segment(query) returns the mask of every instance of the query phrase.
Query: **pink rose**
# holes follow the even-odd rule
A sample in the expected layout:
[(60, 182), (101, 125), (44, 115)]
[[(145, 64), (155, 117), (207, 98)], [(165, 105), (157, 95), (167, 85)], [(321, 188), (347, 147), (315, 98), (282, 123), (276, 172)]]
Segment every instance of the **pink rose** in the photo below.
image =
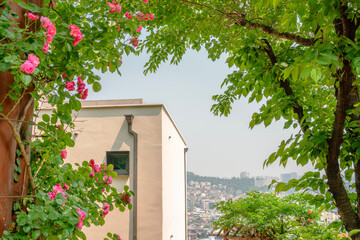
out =
[(85, 90), (85, 85), (83, 82), (82, 84), (78, 84), (77, 92), (80, 94), (81, 93)]
[(64, 78), (68, 78), (68, 77), (66, 74), (62, 74), (63, 79)]
[(77, 222), (77, 227), (80, 229), (82, 229), (83, 225), (83, 221), (79, 220), (78, 224)]
[(46, 17), (43, 17), (43, 15), (40, 19), (41, 23), (42, 21), (43, 27), (47, 30), (50, 26), (51, 25), (52, 25), (51, 21)]
[(29, 19), (34, 20), (38, 19), (40, 17), (31, 13), (28, 13), (27, 16)]
[(52, 201), (55, 197), (55, 194), (51, 193), (53, 192), (48, 192), (48, 195)]
[(74, 25), (69, 25), (70, 30), (71, 28), (70, 35), (74, 37), (75, 37), (75, 41), (71, 44), (74, 46), (78, 44), (83, 38), (83, 36), (78, 27)]
[(68, 185), (64, 183), (64, 186), (65, 190), (69, 190), (69, 186)]
[(141, 24), (140, 26), (139, 24), (138, 27), (136, 31), (137, 32), (141, 32), (142, 28)]
[(144, 14), (142, 12), (138, 12), (137, 14), (136, 12), (136, 18), (139, 20), (143, 20)]
[(131, 39), (130, 42), (134, 47), (138, 46), (138, 39), (134, 37), (134, 38)]
[(80, 74), (78, 77), (78, 84), (83, 84), (83, 81)]
[(67, 155), (67, 151), (66, 150), (62, 150), (61, 153), (61, 157), (64, 159), (66, 159)]
[(118, 235), (117, 234), (118, 239), (116, 240), (121, 240), (120, 236)]
[(117, 31), (120, 31), (120, 26), (117, 26)]
[(149, 18), (149, 14), (145, 14), (143, 19), (147, 21)]
[(55, 195), (58, 193), (65, 191), (63, 190), (61, 184), (55, 184), (57, 185), (53, 186), (53, 190)]
[(91, 178), (95, 177), (94, 176), (94, 172), (92, 171), (90, 175)]
[(104, 215), (107, 215), (109, 213), (109, 209), (104, 209), (103, 212)]
[(95, 161), (92, 159), (91, 158), (89, 166), (90, 165), (92, 168), (95, 164)]
[(66, 84), (66, 86), (65, 86), (67, 90), (71, 91), (75, 90), (75, 83), (71, 81), (67, 81)]
[(149, 15), (149, 17), (151, 21), (154, 20), (154, 16), (151, 12)]
[(81, 93), (80, 94), (82, 100), (85, 100), (87, 98), (88, 94), (88, 89), (85, 89), (85, 91)]
[(95, 164), (93, 169), (94, 169), (95, 174), (96, 173), (100, 171), (100, 166), (96, 164)]
[(81, 221), (85, 219), (86, 215), (87, 214), (83, 211), (79, 209), (76, 210), (76, 211), (80, 216), (79, 220), (81, 220)]
[(48, 32), (47, 33), (51, 35), (53, 37), (56, 33), (56, 27), (51, 23), (48, 29)]
[(46, 43), (49, 44), (53, 41), (53, 38), (51, 34), (47, 34), (46, 37)]
[(127, 19), (132, 19), (132, 14), (130, 12), (126, 12), (125, 15), (125, 17), (129, 18)]
[(29, 54), (28, 57), (28, 59), (36, 68), (39, 64), (39, 58), (36, 56), (32, 54)]
[(119, 13), (121, 12), (121, 7), (118, 3), (116, 6), (116, 10), (118, 14)]
[(48, 52), (49, 48), (49, 45), (45, 44), (42, 50), (44, 54)]
[(148, 0), (142, 0), (145, 2), (143, 3), (148, 3)]
[(30, 74), (35, 70), (35, 66), (30, 60), (26, 60), (21, 66), (21, 71), (25, 73)]
[(106, 185), (112, 184), (113, 179), (112, 178), (111, 176), (107, 177), (109, 176), (104, 176), (104, 180), (105, 184), (108, 184)]
[(115, 11), (115, 5), (109, 2), (105, 3), (112, 9), (108, 11), (111, 13), (114, 13)]

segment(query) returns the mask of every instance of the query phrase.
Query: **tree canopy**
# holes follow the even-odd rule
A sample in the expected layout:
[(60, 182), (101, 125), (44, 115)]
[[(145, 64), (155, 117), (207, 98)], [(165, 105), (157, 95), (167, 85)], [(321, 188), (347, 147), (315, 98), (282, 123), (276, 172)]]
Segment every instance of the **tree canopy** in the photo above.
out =
[[(260, 124), (267, 126), (280, 119), (285, 119), (284, 128), (294, 127), (297, 133), (280, 143), (278, 150), (269, 156), (264, 165), (272, 164), (276, 161), (285, 167), (288, 161), (295, 161), (299, 165), (313, 164), (315, 170), (306, 174), (299, 180), (290, 181), (288, 185), (278, 184), (276, 189), (279, 191), (291, 188), (298, 190), (312, 189), (320, 193), (312, 200), (321, 205), (336, 206), (347, 231), (360, 228), (360, 169), (359, 106), (360, 42), (358, 28), (360, 24), (360, 2), (353, 0), (311, 0), (307, 1), (293, 0), (286, 1), (278, 0), (224, 0), (220, 1), (202, 0), (166, 0), (149, 2), (149, 7), (157, 18), (153, 25), (148, 27), (149, 34), (141, 47), (151, 54), (144, 73), (155, 72), (161, 62), (168, 60), (175, 65), (179, 62), (187, 49), (205, 49), (212, 60), (219, 59), (221, 54), (226, 54), (229, 67), (233, 66), (237, 69), (226, 77), (222, 85), (224, 89), (223, 93), (212, 97), (215, 102), (212, 109), (215, 115), (229, 116), (231, 109), (231, 103), (246, 96), (250, 102), (255, 101), (263, 103), (258, 112), (254, 113), (249, 124), (251, 128)], [(356, 180), (348, 188), (345, 182), (352, 179)], [(360, 239), (359, 235), (353, 235), (353, 239)]]
[(299, 194), (292, 194), (285, 197), (281, 198), (272, 193), (249, 192), (235, 201), (231, 200), (217, 204), (217, 210), (221, 211), (222, 216), (214, 223), (215, 229), (219, 229), (220, 233), (231, 230), (228, 236), (237, 236), (239, 239), (252, 237), (270, 239), (317, 239), (321, 240), (326, 239), (348, 239), (345, 234), (338, 231), (337, 221), (330, 225), (320, 219), (322, 210), (317, 209), (309, 205), (303, 195)]

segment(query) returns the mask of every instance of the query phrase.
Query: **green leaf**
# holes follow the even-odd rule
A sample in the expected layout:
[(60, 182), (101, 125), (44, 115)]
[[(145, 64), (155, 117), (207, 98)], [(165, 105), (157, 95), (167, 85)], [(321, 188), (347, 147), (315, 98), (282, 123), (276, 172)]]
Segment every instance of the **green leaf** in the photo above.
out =
[(94, 82), (92, 87), (93, 87), (94, 92), (99, 92), (101, 89), (102, 88), (100, 83), (98, 82)]
[(86, 235), (81, 231), (77, 229), (75, 232), (76, 236), (80, 237), (82, 240), (86, 240)]
[(0, 71), (8, 71), (9, 70), (10, 64), (6, 63), (0, 63)]
[(111, 171), (113, 172), (110, 172), (110, 176), (113, 178), (116, 178), (117, 177), (117, 173), (115, 171)]
[[(120, 211), (123, 212), (125, 211), (125, 207), (122, 205), (120, 205), (119, 208)], [(129, 209), (131, 210), (130, 207)]]
[(62, 205), (64, 203), (63, 199), (58, 198), (54, 200), (56, 201), (56, 203), (60, 205)]
[(20, 63), (19, 59), (17, 55), (7, 55), (4, 59), (4, 61), (9, 63), (12, 64), (18, 64)]
[(319, 56), (316, 61), (317, 63), (323, 65), (327, 66), (327, 65), (331, 64), (331, 59), (323, 55), (321, 56)]
[(38, 6), (32, 3), (30, 3), (28, 4), (21, 0), (11, 0), (16, 3), (22, 8), (30, 10), (32, 12), (41, 12), (42, 9)]
[(65, 43), (66, 50), (69, 52), (73, 51), (72, 50), (72, 48), (70, 44), (69, 43)]
[(27, 221), (26, 216), (27, 215), (20, 215), (19, 217), (18, 215), (17, 221), (18, 225), (23, 226), (21, 225), (25, 225)]
[(108, 68), (106, 64), (103, 64), (102, 68), (101, 69), (102, 73), (105, 73), (106, 72)]
[(69, 147), (74, 147), (75, 145), (75, 144), (74, 140), (66, 138), (65, 141), (66, 145)]
[(126, 54), (129, 55), (130, 53), (130, 47), (129, 46), (125, 46), (124, 51), (125, 49)]
[(32, 77), (30, 75), (26, 74), (21, 74), (21, 76), (20, 76), (23, 83), (27, 86), (31, 83), (32, 79)]
[(116, 71), (116, 67), (114, 63), (111, 63), (109, 66), (110, 73), (111, 71), (112, 73)]
[(33, 239), (38, 239), (41, 233), (40, 230), (35, 230), (32, 234)]
[(354, 69), (358, 67), (360, 67), (360, 57), (358, 57), (354, 58), (351, 62), (352, 69), (353, 67)]
[(56, 124), (58, 119), (57, 115), (52, 115), (51, 120), (51, 124)]
[(321, 78), (321, 74), (322, 74), (320, 69), (314, 68), (311, 70), (311, 78), (317, 83), (320, 78)]
[(111, 170), (115, 169), (114, 168), (113, 164), (109, 164), (107, 167), (107, 170), (111, 171)]
[(10, 30), (5, 28), (1, 28), (0, 32), (2, 36), (3, 35), (5, 37), (6, 37), (12, 40), (15, 40), (15, 34), (14, 32)]
[(50, 118), (48, 114), (43, 114), (42, 116), (42, 120), (45, 122), (49, 122), (50, 120)]
[(94, 64), (94, 66), (98, 71), (102, 66), (102, 64), (100, 62), (96, 61)]
[(349, 234), (350, 237), (360, 232), (360, 229), (354, 229), (350, 231)]

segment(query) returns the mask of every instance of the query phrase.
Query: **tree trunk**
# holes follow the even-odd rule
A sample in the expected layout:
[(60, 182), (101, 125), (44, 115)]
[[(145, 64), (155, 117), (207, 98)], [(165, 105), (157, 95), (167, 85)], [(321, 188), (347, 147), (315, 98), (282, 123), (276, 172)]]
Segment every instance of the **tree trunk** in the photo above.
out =
[[(16, 156), (17, 143), (14, 137), (13, 131), (8, 121), (0, 117), (0, 199), (0, 238), (4, 230), (8, 230), (11, 226), (13, 201), (17, 199), (16, 196), (26, 195), (28, 187), (28, 174), (26, 170), (26, 165), (24, 160), (20, 156), (20, 165), (22, 172), (19, 176), (19, 183), (14, 183), (14, 171)], [(19, 127), (20, 131), (21, 140), (26, 140), (26, 136), (25, 131), (30, 129), (27, 124), (21, 122), (30, 120), (33, 114), (33, 103), (27, 108), (29, 101), (32, 101), (31, 95), (27, 93), (33, 90), (33, 86), (28, 88), (22, 98), (18, 101), (11, 100), (8, 95), (11, 89), (7, 85), (14, 85), (14, 76), (7, 72), (0, 72), (0, 102), (3, 109), (2, 114), (6, 115), (14, 126)], [(26, 11), (13, 2), (10, 2), (11, 10), (18, 14), (19, 18), (16, 20), (22, 28), (25, 26), (25, 19), (24, 15)], [(39, 6), (43, 6), (43, 0), (25, 0), (26, 3), (31, 2)], [(29, 146), (25, 146), (28, 157), (30, 158)]]

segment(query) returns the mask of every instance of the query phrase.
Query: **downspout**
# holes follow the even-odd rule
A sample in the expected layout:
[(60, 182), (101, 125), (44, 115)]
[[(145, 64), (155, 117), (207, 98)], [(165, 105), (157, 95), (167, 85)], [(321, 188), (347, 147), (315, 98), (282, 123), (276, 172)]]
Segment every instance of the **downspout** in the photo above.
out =
[(188, 231), (187, 227), (188, 223), (187, 218), (187, 159), (186, 154), (188, 150), (187, 146), (185, 149), (184, 147), (184, 182), (185, 198), (185, 240), (189, 239), (188, 238)]
[(133, 204), (133, 209), (132, 207), (133, 215), (132, 223), (133, 229), (133, 240), (137, 240), (137, 193), (138, 195), (137, 189), (138, 161), (138, 135), (132, 128), (132, 123), (135, 115), (129, 114), (125, 116), (128, 126), (128, 133), (132, 135), (134, 139), (133, 156), (134, 161), (133, 166), (133, 187), (132, 191), (136, 194), (134, 195), (132, 200)]

